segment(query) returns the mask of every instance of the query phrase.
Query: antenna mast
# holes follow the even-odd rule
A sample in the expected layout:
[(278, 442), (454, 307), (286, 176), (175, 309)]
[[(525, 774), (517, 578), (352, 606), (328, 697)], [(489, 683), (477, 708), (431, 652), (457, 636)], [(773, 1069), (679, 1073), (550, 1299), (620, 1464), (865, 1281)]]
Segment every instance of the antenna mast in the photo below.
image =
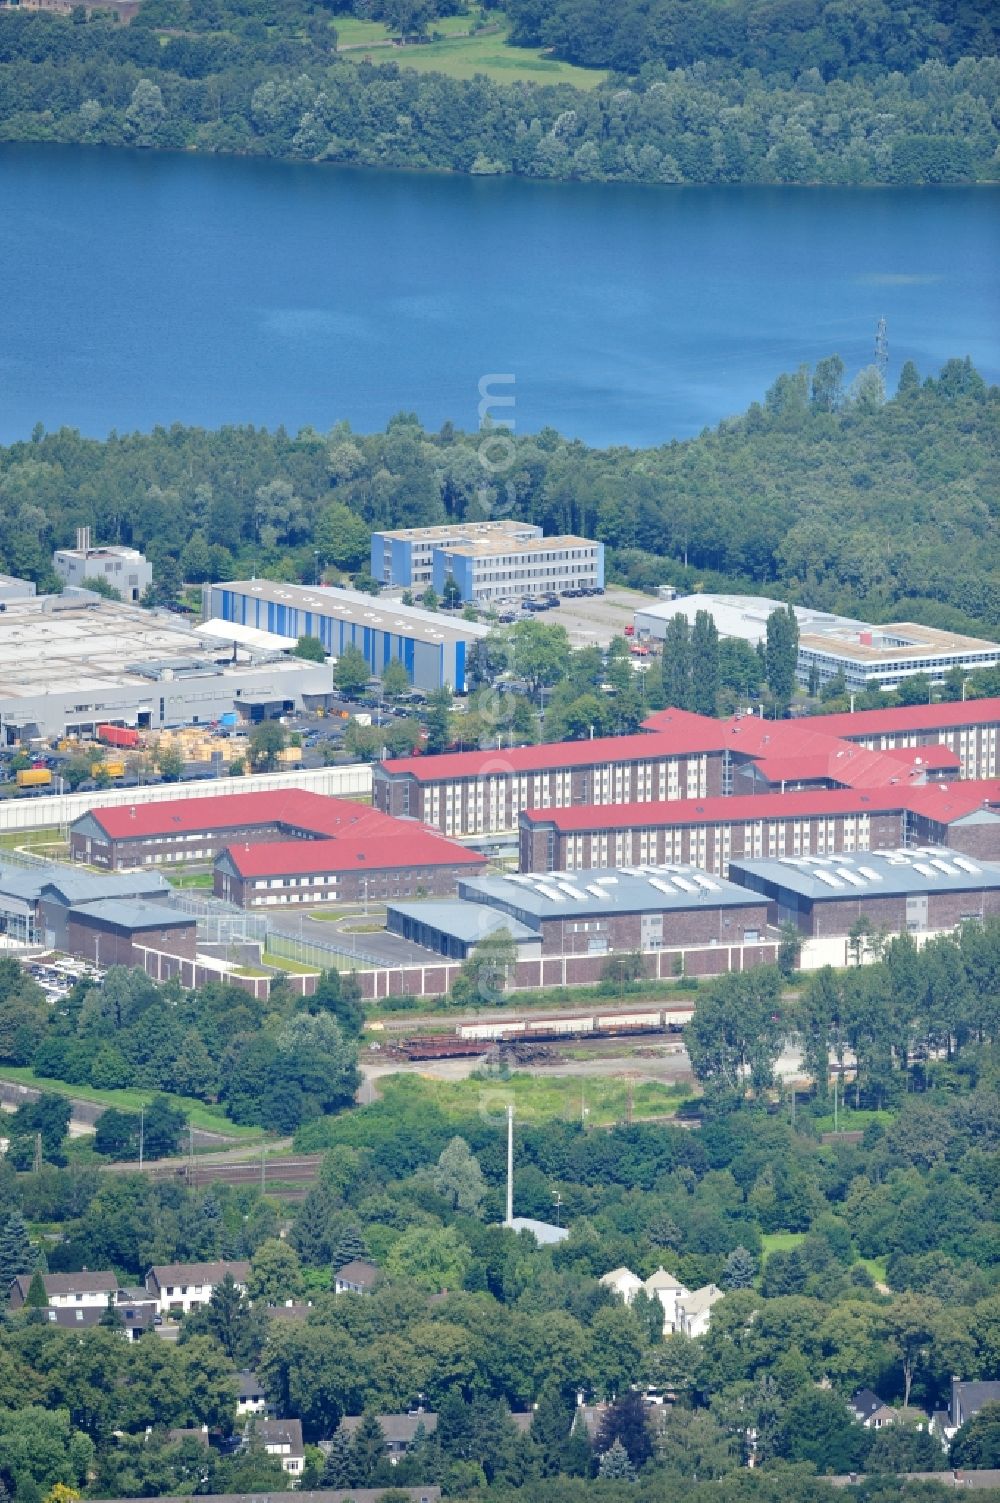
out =
[(874, 362), (884, 384), (887, 377), (888, 359), (889, 351), (886, 320), (884, 316), (879, 319), (876, 330), (874, 349)]
[(507, 1185), (506, 1208), (506, 1225), (511, 1227), (513, 1220), (513, 1118), (514, 1112), (513, 1103), (508, 1103), (507, 1110)]

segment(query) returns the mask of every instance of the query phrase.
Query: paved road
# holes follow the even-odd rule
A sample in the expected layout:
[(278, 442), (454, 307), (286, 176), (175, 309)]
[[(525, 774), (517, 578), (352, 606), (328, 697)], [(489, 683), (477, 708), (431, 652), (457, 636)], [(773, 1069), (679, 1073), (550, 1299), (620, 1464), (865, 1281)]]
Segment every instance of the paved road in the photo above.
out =
[(380, 921), (381, 915), (371, 914), (366, 921), (365, 915), (356, 913), (326, 920), (312, 918), (305, 912), (300, 915), (268, 915), (271, 929), (294, 940), (323, 945), (334, 944), (361, 957), (370, 956), (387, 966), (443, 964), (441, 956), (417, 946), (399, 936), (382, 931), (373, 933), (351, 932), (351, 927)]

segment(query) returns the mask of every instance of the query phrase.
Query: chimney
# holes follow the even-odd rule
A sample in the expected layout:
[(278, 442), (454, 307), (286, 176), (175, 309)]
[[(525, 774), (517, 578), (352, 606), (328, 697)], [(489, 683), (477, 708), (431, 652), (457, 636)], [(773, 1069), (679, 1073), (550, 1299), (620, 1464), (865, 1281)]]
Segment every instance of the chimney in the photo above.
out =
[(87, 527), (78, 527), (76, 530), (76, 542), (77, 550), (81, 552), (88, 552), (91, 547), (91, 530), (88, 525)]

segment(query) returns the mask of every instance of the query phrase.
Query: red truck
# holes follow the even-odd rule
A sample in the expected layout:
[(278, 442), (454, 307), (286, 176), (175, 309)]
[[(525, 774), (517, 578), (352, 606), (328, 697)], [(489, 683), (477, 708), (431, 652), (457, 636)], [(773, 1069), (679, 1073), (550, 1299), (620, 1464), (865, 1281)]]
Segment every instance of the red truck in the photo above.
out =
[(138, 747), (140, 743), (140, 732), (134, 728), (111, 725), (100, 725), (97, 729), (97, 739), (105, 744), (124, 749), (133, 749)]

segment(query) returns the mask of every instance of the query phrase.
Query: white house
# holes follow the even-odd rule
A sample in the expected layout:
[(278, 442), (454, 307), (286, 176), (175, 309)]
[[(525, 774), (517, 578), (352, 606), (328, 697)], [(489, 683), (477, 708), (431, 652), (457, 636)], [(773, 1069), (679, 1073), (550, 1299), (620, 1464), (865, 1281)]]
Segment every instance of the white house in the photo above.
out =
[(145, 1288), (156, 1300), (160, 1314), (175, 1313), (187, 1313), (190, 1309), (209, 1303), (214, 1288), (230, 1274), (239, 1289), (244, 1292), (250, 1268), (248, 1261), (216, 1262), (211, 1263), (155, 1265), (146, 1273)]
[(631, 1304), (635, 1297), (643, 1288), (643, 1281), (636, 1276), (632, 1271), (625, 1267), (619, 1267), (605, 1274), (599, 1281), (602, 1286), (611, 1290), (622, 1298), (625, 1304)]
[(304, 1448), (301, 1421), (297, 1419), (291, 1420), (272, 1420), (265, 1419), (253, 1421), (254, 1434), (263, 1444), (267, 1454), (279, 1457), (283, 1469), (289, 1476), (300, 1477), (304, 1468)]
[(266, 1392), (258, 1376), (253, 1371), (243, 1370), (238, 1375), (238, 1390), (236, 1408), (237, 1415), (241, 1417), (252, 1415), (265, 1417), (269, 1407)]
[(689, 1296), (689, 1291), (677, 1278), (660, 1266), (644, 1283), (643, 1288), (650, 1297), (659, 1299), (664, 1311), (664, 1334), (674, 1333), (679, 1326), (678, 1304), (679, 1300)]
[[(109, 1296), (116, 1296), (119, 1288), (118, 1279), (112, 1271), (83, 1271), (76, 1273), (59, 1273), (43, 1275), (42, 1279), (49, 1309), (76, 1309), (97, 1308), (103, 1312), (107, 1307)], [(10, 1309), (19, 1309), (26, 1303), (33, 1276), (29, 1274), (18, 1274), (12, 1281), (9, 1290)]]
[(713, 1284), (709, 1284), (689, 1294), (685, 1294), (677, 1300), (678, 1323), (677, 1330), (688, 1337), (698, 1337), (707, 1333), (710, 1327), (712, 1306), (725, 1297), (723, 1291)]

